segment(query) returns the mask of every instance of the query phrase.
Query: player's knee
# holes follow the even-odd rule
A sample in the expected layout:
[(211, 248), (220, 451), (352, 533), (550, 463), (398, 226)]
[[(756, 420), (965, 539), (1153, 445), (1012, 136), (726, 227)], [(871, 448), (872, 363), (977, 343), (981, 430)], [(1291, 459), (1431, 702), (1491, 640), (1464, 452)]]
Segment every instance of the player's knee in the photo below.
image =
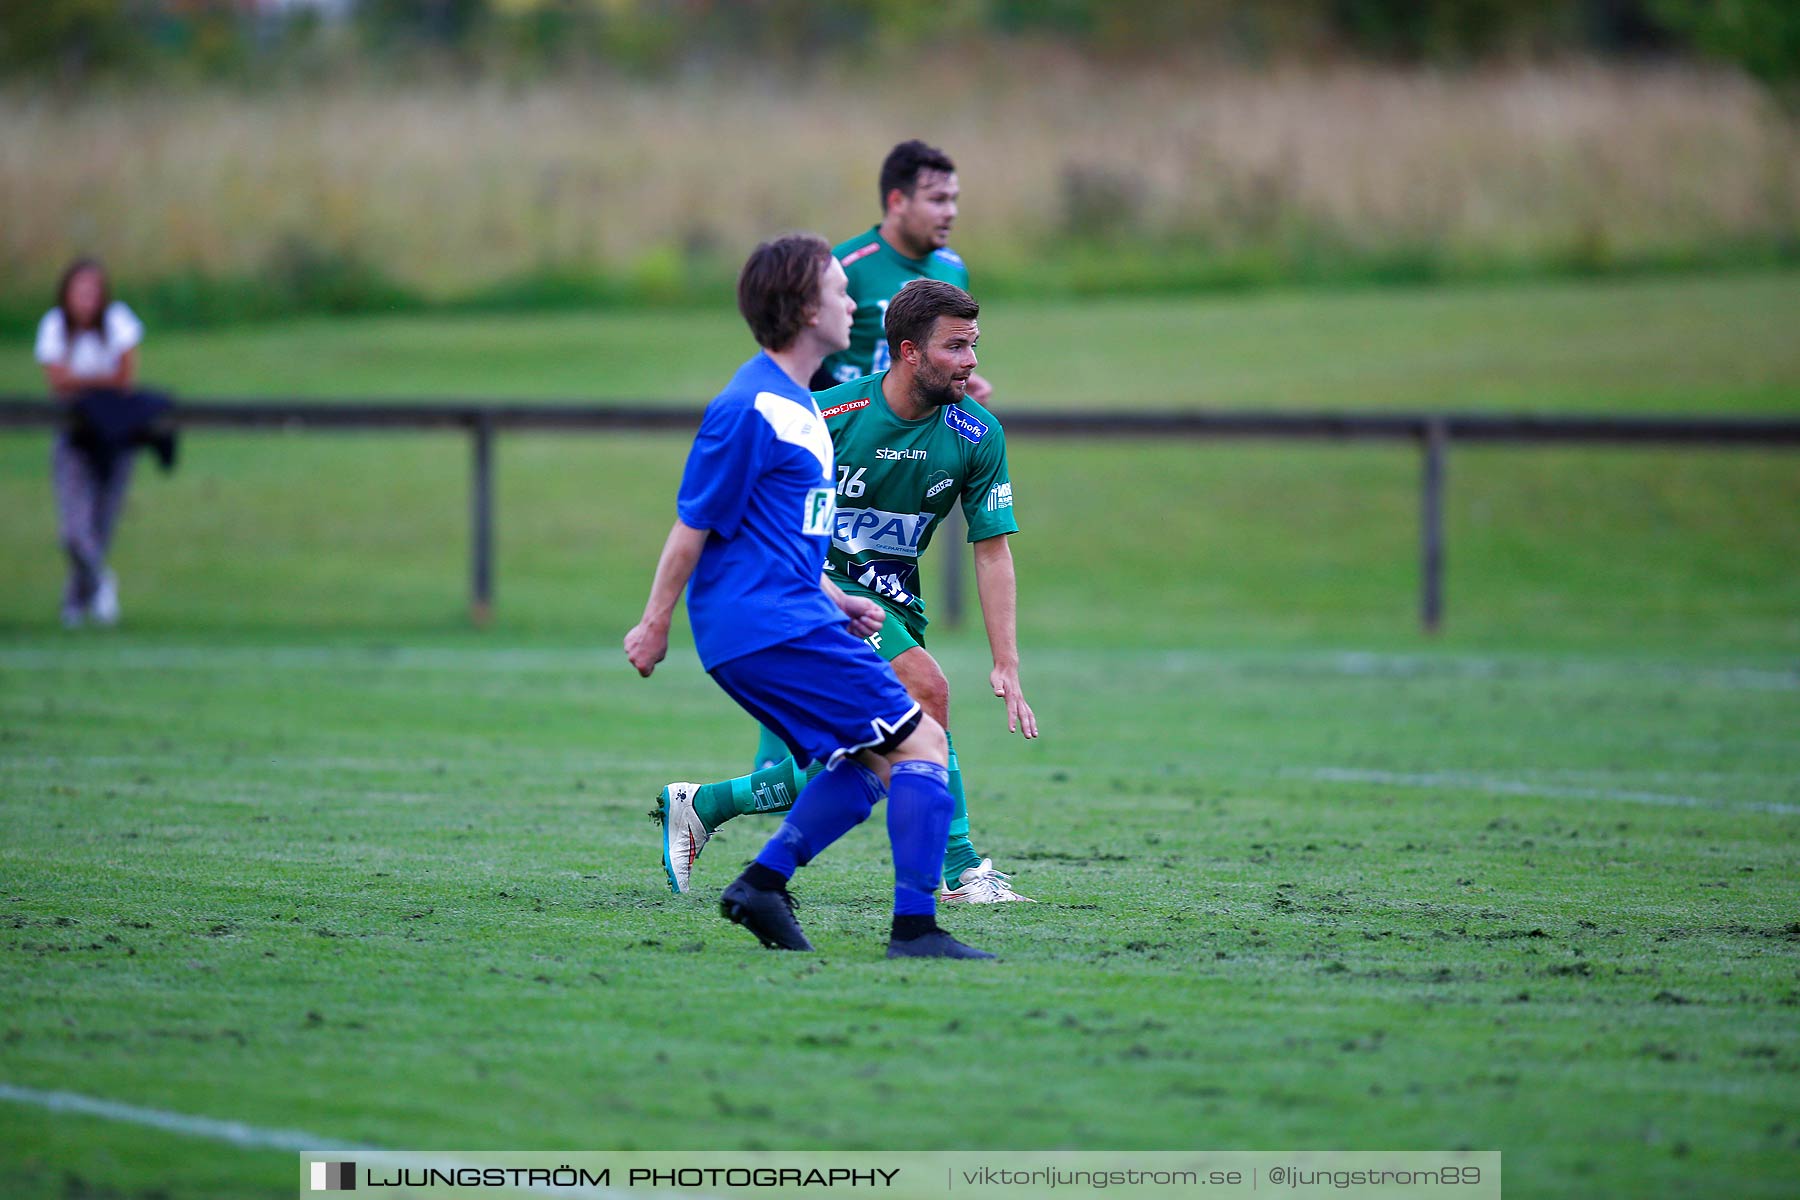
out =
[(887, 781), (880, 772), (870, 765), (857, 759), (846, 758), (828, 770), (848, 772), (860, 786), (851, 797), (846, 799), (846, 809), (854, 818), (854, 824), (860, 824), (871, 815), (874, 806), (885, 793), (887, 788)]
[(893, 667), (911, 697), (920, 704), (925, 713), (942, 726), (948, 727), (949, 684), (939, 665), (923, 648), (914, 647), (893, 661)]
[(940, 673), (934, 683), (918, 698), (926, 713), (943, 728), (948, 729), (949, 689), (948, 681)]
[(921, 714), (921, 720), (912, 733), (888, 756), (891, 762), (910, 760), (921, 760), (933, 762), (941, 766), (947, 766), (948, 760), (947, 740), (943, 726), (927, 712)]
[(914, 699), (918, 701), (926, 714), (941, 727), (948, 728), (949, 683), (941, 670), (934, 662), (929, 664), (928, 669), (918, 672), (909, 690)]

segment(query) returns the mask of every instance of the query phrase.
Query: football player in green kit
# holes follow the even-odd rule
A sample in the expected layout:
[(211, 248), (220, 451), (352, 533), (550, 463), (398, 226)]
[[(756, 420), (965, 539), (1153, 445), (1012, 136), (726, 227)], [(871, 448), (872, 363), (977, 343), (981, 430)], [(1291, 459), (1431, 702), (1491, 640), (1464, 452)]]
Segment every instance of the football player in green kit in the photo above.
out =
[[(969, 291), (969, 274), (961, 257), (947, 245), (958, 210), (960, 188), (953, 161), (940, 150), (914, 139), (895, 145), (882, 164), (879, 181), (883, 215), (880, 224), (834, 247), (833, 252), (846, 272), (850, 296), (856, 303), (850, 347), (827, 358), (811, 382), (815, 392), (885, 371), (890, 365), (890, 349), (884, 334), (885, 313), (893, 296), (913, 279), (938, 279)], [(978, 374), (970, 374), (966, 389), (968, 398), (979, 404), (987, 403), (993, 388)]]
[[(892, 367), (816, 395), (836, 452), (838, 508), (827, 570), (842, 590), (874, 599), (888, 611), (882, 628), (866, 640), (891, 664), (908, 691), (941, 724), (948, 726), (948, 684), (936, 660), (924, 649), (926, 619), (919, 593), (919, 561), (940, 523), (960, 503), (974, 544), (977, 584), (994, 664), (989, 684), (1006, 706), (1009, 731), (1036, 738), (1038, 725), (1020, 684), (1016, 632), (1016, 582), (1008, 535), (1017, 531), (1003, 432), (993, 415), (967, 396), (976, 361), (978, 305), (965, 291), (942, 281), (922, 280), (905, 285), (886, 309), (886, 332)], [(664, 825), (664, 864), (673, 891), (687, 892), (694, 861), (716, 827), (740, 813), (785, 811), (806, 782), (789, 756), (750, 775), (716, 784), (670, 783), (651, 815)], [(966, 800), (952, 743), (949, 783), (956, 805), (945, 857), (945, 903), (993, 903), (1027, 899), (970, 844)]]

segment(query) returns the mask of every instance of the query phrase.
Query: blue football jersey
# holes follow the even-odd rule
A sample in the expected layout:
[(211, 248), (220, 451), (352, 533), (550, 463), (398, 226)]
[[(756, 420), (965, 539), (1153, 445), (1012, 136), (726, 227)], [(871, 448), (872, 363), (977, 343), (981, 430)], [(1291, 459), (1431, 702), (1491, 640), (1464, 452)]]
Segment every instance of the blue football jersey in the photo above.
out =
[(685, 466), (678, 499), (678, 516), (687, 526), (710, 531), (687, 591), (690, 622), (702, 664), (710, 671), (717, 665), (848, 619), (822, 589), (821, 578), (835, 518), (834, 456), (829, 433), (809, 390), (793, 381), (767, 354), (760, 352), (741, 367), (723, 391), (708, 405)]

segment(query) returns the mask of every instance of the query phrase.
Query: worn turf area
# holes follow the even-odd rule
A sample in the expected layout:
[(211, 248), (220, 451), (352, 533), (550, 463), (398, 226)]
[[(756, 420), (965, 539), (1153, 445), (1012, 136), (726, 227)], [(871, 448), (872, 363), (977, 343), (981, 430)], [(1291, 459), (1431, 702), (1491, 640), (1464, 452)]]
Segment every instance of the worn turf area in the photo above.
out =
[[(700, 861), (694, 899), (668, 896), (645, 807), (662, 781), (734, 770), (751, 733), (684, 654), (647, 684), (621, 672), (611, 650), (447, 638), (405, 646), (338, 639), (201, 641), (126, 636), (115, 642), (11, 643), (0, 650), (3, 1079), (392, 1148), (1198, 1147), (1500, 1148), (1513, 1195), (1787, 1195), (1800, 1160), (1799, 801), (1792, 736), (1800, 715), (1794, 663), (1754, 657), (1189, 649), (1041, 652), (1028, 675), (1047, 733), (1036, 746), (1009, 742), (975, 692), (982, 664), (966, 643), (947, 650), (980, 843), (1040, 904), (946, 914), (954, 931), (1003, 955), (995, 965), (888, 964), (883, 958), (885, 843), (867, 826), (807, 872), (798, 890), (819, 956), (766, 953), (714, 914), (711, 899), (771, 826), (750, 817), (725, 828)], [(22, 1194), (286, 1194), (294, 1159), (0, 1103), (0, 1160)]]

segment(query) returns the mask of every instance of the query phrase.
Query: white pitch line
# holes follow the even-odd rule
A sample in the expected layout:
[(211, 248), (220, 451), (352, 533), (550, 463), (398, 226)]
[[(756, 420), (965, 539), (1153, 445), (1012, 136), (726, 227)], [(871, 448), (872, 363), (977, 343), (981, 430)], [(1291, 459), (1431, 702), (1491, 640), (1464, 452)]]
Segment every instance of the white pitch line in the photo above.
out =
[(1666, 793), (1550, 785), (1458, 772), (1417, 773), (1413, 774), (1341, 767), (1287, 768), (1281, 774), (1323, 782), (1352, 783), (1423, 788), (1463, 788), (1496, 794), (1554, 798), (1617, 801), (1673, 807), (1762, 812), (1777, 815), (1800, 815), (1800, 806), (1770, 802), (1740, 802)]
[(261, 1128), (240, 1122), (220, 1120), (143, 1107), (61, 1091), (43, 1091), (0, 1082), (0, 1099), (58, 1112), (66, 1112), (109, 1119), (227, 1143), (248, 1148), (284, 1150), (299, 1153), (308, 1151), (378, 1153), (373, 1147), (338, 1142), (302, 1131)]
[[(419, 1166), (416, 1153), (399, 1153), (357, 1143), (341, 1143), (303, 1131), (264, 1128), (248, 1124), (143, 1107), (64, 1091), (46, 1091), (0, 1082), (0, 1099), (58, 1113), (70, 1113), (122, 1122), (225, 1143), (244, 1148), (306, 1153), (353, 1154), (361, 1161), (390, 1166)], [(585, 1197), (594, 1200), (629, 1200), (631, 1193), (611, 1188), (550, 1187), (515, 1189), (529, 1194)], [(445, 1157), (430, 1164), (444, 1169), (481, 1165)]]

